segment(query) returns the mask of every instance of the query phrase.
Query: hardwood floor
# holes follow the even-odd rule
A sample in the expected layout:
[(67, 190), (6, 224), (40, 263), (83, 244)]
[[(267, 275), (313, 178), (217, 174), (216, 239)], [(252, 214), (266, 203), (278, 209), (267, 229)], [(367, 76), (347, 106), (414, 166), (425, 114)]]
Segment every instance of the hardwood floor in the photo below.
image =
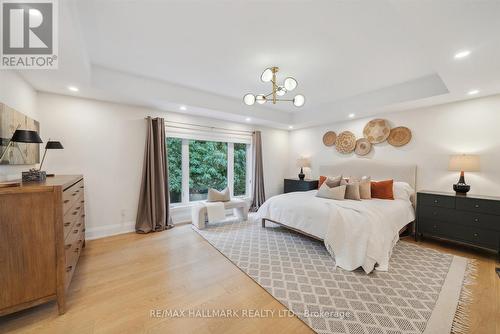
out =
[[(278, 312), (286, 310), (282, 305), (211, 246), (186, 224), (165, 232), (145, 235), (132, 233), (88, 242), (81, 258), (71, 285), (67, 302), (68, 312), (58, 317), (56, 303), (40, 306), (0, 318), (0, 333), (175, 333), (313, 333), (299, 318), (277, 317)], [(473, 251), (464, 251), (455, 246), (441, 245), (435, 242), (426, 241), (419, 244), (460, 255), (478, 259), (478, 284), (474, 288), (475, 301), (472, 306), (471, 322), (473, 333), (500, 333), (500, 280), (494, 272), (496, 257)], [(264, 318), (152, 318), (149, 311), (155, 309), (231, 309), (274, 310), (276, 316)]]

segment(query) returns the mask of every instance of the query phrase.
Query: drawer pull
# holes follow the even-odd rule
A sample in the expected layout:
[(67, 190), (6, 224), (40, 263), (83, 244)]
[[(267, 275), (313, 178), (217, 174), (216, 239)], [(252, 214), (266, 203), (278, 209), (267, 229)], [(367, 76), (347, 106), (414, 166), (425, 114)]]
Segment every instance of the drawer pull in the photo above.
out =
[(85, 214), (83, 214), (82, 213), (81, 218), (84, 218), (85, 216)]
[(436, 198), (434, 201), (435, 205), (436, 204), (439, 202)]
[(72, 222), (67, 222), (65, 223), (64, 224), (65, 228), (66, 227), (70, 225), (71, 223)]
[(82, 243), (82, 240), (81, 239), (77, 241), (78, 244)]
[(84, 228), (83, 227), (82, 232), (85, 232), (87, 230)]
[(65, 204), (69, 202), (69, 200), (64, 200), (64, 202)]
[(67, 249), (71, 248), (72, 244), (67, 244), (66, 246), (65, 244), (65, 249)]
[(76, 207), (75, 210), (78, 210), (82, 207), (78, 206), (80, 207)]
[(479, 218), (474, 218), (474, 222), (479, 222)]
[(83, 223), (78, 223), (77, 222), (76, 227), (80, 227), (82, 224)]
[(73, 231), (74, 234), (78, 233), (78, 229), (76, 229), (74, 230)]
[(481, 206), (479, 204), (475, 204), (475, 208), (479, 208)]
[(71, 214), (74, 215), (75, 215), (79, 212), (77, 211), (75, 211)]
[(84, 200), (81, 200), (83, 201), (79, 202), (83, 204), (84, 202)]
[(479, 236), (478, 233), (474, 233), (473, 235), (474, 237), (478, 237)]
[(79, 251), (79, 248), (77, 248), (73, 251), (76, 253), (80, 252)]
[(81, 187), (80, 185), (80, 189), (83, 189), (84, 188), (83, 184)]
[(73, 266), (69, 266), (66, 268), (66, 272), (70, 272), (72, 270)]

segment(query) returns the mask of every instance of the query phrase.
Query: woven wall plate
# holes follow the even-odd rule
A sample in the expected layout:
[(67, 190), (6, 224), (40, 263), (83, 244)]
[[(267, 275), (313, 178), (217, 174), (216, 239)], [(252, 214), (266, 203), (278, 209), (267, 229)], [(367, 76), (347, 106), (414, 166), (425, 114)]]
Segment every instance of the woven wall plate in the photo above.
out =
[(336, 133), (332, 131), (327, 131), (323, 136), (323, 142), (325, 146), (333, 146), (335, 143), (337, 137)]
[(351, 153), (354, 149), (356, 145), (356, 138), (354, 134), (352, 132), (348, 131), (343, 131), (345, 132), (342, 132), (337, 136), (335, 144), (337, 151), (344, 154)]
[(411, 139), (412, 138), (412, 134), (410, 129), (406, 127), (398, 127), (391, 129), (390, 134), (387, 140), (392, 146), (399, 147), (406, 145)]
[(386, 140), (390, 133), (390, 126), (387, 120), (381, 119), (374, 119), (369, 122), (365, 125), (363, 132), (364, 137), (372, 144), (380, 143)]
[(356, 154), (360, 156), (364, 156), (368, 154), (371, 151), (372, 145), (366, 138), (361, 138), (356, 141), (355, 150), (354, 150)]

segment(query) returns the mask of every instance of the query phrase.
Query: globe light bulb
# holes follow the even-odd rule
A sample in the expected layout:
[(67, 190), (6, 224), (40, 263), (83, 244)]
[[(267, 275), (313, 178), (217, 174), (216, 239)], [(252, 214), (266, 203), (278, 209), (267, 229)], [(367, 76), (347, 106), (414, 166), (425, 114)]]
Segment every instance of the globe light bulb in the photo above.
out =
[(293, 104), (297, 107), (299, 107), (303, 106), (305, 102), (305, 98), (304, 96), (299, 94), (300, 95), (296, 95), (293, 100)]
[(291, 77), (286, 77), (284, 81), (284, 87), (287, 91), (291, 91), (295, 89), (296, 88), (298, 84), (296, 80), (295, 79)]
[(256, 98), (256, 102), (260, 104), (262, 104), (266, 103), (266, 97), (263, 95), (257, 95)]
[(255, 103), (256, 99), (256, 97), (252, 94), (249, 93), (249, 94), (244, 95), (243, 100), (243, 102), (247, 105), (253, 105)]
[(261, 75), (261, 81), (264, 82), (269, 82), (271, 81), (273, 77), (273, 73), (271, 68), (266, 68)]
[(285, 95), (287, 91), (283, 86), (279, 86), (276, 93), (279, 96), (283, 96)]

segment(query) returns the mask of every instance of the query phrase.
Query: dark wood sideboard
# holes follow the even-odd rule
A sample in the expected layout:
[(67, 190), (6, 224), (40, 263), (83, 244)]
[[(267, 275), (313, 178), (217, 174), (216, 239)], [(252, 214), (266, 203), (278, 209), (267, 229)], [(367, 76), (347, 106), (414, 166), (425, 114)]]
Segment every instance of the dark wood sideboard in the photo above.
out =
[(425, 236), (435, 237), (494, 251), (500, 256), (500, 197), (469, 195), (465, 196), (451, 193), (428, 191), (421, 191), (417, 193), (417, 212), (416, 237)]
[(45, 182), (38, 183), (34, 182), (24, 183), (18, 187), (0, 188), (0, 286), (2, 290), (0, 297), (0, 316), (11, 313), (56, 299), (60, 315), (65, 312), (65, 300), (66, 292), (73, 276), (80, 254), (85, 244), (84, 181), (82, 175), (61, 175), (47, 178)]

